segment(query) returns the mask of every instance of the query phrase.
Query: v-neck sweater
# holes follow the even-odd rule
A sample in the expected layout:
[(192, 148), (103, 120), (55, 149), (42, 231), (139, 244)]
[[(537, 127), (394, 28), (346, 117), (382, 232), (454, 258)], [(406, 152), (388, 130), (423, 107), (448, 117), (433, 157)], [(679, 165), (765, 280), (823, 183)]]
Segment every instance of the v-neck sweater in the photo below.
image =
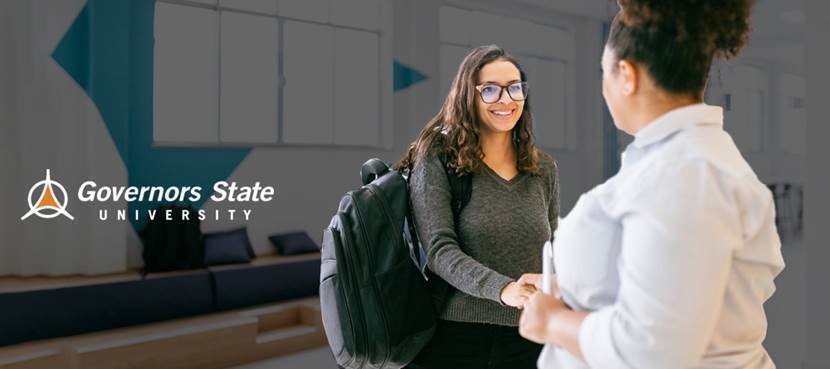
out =
[(410, 193), (414, 215), (420, 238), (426, 250), (428, 268), (453, 286), (439, 317), (444, 320), (517, 326), (520, 313), (518, 309), (502, 304), (500, 297), (502, 289), (509, 283), (516, 280), (524, 273), (540, 273), (542, 264), (541, 252), (544, 242), (549, 239), (556, 228), (559, 209), (559, 181), (555, 163), (548, 155), (541, 155), (541, 175), (520, 172), (508, 181), (484, 164), (480, 173), (473, 173), (471, 198), (459, 215), (459, 225), (455, 224), (451, 208), (451, 192), (444, 166), (436, 155), (428, 155), (416, 161), (410, 180)]

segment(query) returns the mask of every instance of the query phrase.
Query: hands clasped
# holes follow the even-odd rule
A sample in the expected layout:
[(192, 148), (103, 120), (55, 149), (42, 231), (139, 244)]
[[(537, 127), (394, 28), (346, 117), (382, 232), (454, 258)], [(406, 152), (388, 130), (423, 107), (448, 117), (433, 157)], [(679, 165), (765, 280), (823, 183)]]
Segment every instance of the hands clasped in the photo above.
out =
[[(542, 281), (543, 275), (538, 273), (525, 273), (517, 281), (509, 283), (501, 292), (501, 299), (504, 304), (521, 309), (523, 309), (533, 295), (542, 291)], [(553, 274), (551, 283), (553, 296), (559, 299), (559, 293), (555, 275)]]

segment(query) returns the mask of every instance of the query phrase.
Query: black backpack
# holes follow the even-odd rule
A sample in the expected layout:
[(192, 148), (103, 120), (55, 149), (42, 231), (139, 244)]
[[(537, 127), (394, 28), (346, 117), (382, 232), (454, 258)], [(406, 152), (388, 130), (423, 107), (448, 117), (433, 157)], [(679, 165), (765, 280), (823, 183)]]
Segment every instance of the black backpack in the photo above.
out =
[[(204, 246), (198, 218), (193, 215), (197, 212), (190, 206), (185, 207), (174, 205), (166, 205), (155, 208), (156, 212), (154, 219), (149, 221), (140, 234), (143, 245), (142, 255), (144, 264), (143, 273), (160, 272), (178, 270), (200, 268), (204, 266)], [(172, 211), (173, 216), (171, 221), (165, 220), (165, 212), (168, 210)], [(183, 220), (181, 214), (186, 209), (191, 216)]]
[[(321, 255), (320, 296), (324, 329), (337, 364), (347, 369), (399, 369), (410, 363), (431, 338), (434, 332), (437, 315), (449, 290), (448, 284), (425, 269), (426, 259), (419, 242), (411, 214), (407, 179), (398, 171), (390, 171), (388, 166), (379, 159), (370, 159), (361, 168), (362, 187), (343, 196), (337, 212), (324, 232)], [(456, 217), (469, 200), (471, 193), (471, 176), (457, 176), (448, 172), (453, 198), (453, 211)]]

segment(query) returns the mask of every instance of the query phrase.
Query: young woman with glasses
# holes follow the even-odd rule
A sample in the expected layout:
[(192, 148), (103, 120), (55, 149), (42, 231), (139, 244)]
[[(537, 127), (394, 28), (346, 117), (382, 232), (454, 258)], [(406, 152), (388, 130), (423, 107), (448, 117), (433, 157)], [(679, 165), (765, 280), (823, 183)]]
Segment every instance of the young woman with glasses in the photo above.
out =
[(534, 295), (525, 306), (520, 327), (522, 335), (536, 342), (549, 343), (539, 361), (539, 368), (562, 369), (600, 368), (605, 369), (771, 369), (776, 368), (763, 346), (767, 325), (763, 304), (775, 291), (774, 279), (784, 266), (774, 220), (773, 196), (749, 166), (724, 128), (722, 108), (703, 104), (703, 95), (711, 63), (717, 57), (735, 57), (747, 40), (751, 0), (620, 0), (621, 9), (614, 19), (601, 63), (603, 72), (602, 93), (618, 128), (636, 137), (624, 152), (621, 170), (616, 175), (582, 196), (557, 230), (553, 253), (559, 293)]
[[(524, 271), (541, 270), (541, 247), (557, 227), (559, 184), (556, 164), (552, 158), (536, 148), (533, 141), (532, 122), (526, 77), (516, 60), (499, 47), (491, 45), (477, 48), (465, 57), (452, 83), (451, 89), (440, 110), (428, 123), (398, 165), (399, 169), (413, 167), (410, 175), (411, 201), (421, 241), (426, 250), (428, 268), (452, 287), (441, 310), (435, 336), (408, 368), (507, 368), (512, 369), (535, 368), (535, 362), (542, 347), (518, 336), (519, 310), (535, 290), (532, 284), (520, 285), (517, 281)], [(455, 221), (452, 209), (448, 175), (471, 175), (472, 196)]]

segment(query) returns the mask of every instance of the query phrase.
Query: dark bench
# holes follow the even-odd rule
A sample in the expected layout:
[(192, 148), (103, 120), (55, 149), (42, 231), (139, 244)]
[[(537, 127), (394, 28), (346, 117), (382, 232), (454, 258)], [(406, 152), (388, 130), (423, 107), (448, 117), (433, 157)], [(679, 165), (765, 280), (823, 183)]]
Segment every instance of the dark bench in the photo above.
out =
[(145, 279), (6, 293), (0, 294), (0, 347), (29, 341), (68, 336), (162, 321), (316, 295), (318, 291), (320, 262), (318, 257), (310, 256), (282, 261), (214, 268), (149, 276)]

